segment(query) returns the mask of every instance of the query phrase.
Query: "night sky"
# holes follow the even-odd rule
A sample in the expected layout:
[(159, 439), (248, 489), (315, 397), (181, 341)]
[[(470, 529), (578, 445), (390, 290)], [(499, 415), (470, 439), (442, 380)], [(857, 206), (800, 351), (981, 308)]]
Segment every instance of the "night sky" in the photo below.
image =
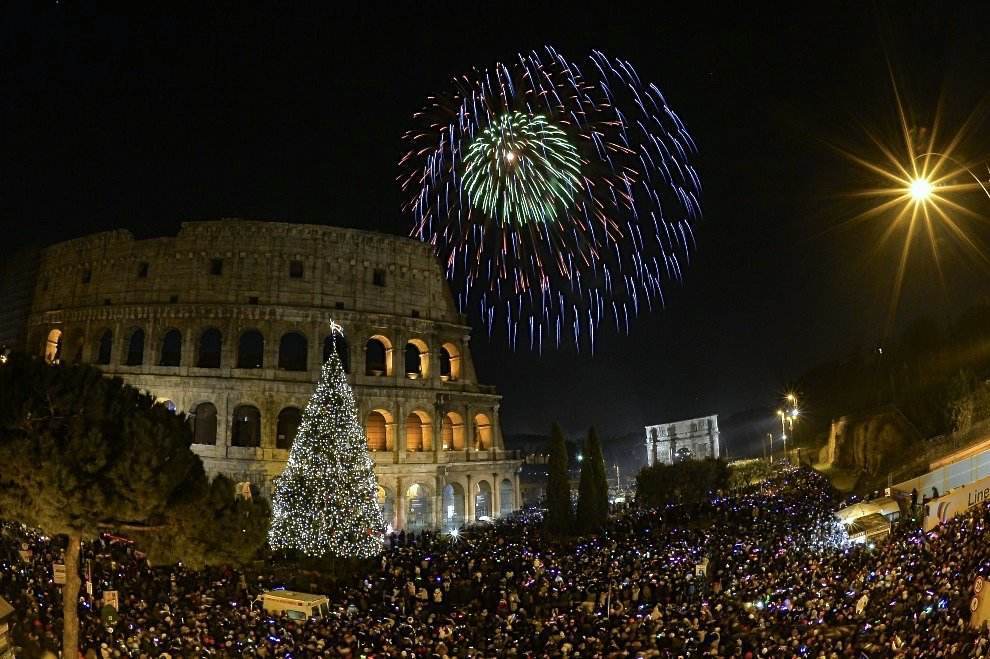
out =
[[(35, 241), (49, 243), (107, 229), (127, 228), (140, 237), (175, 234), (181, 221), (230, 217), (342, 225), (400, 234), (410, 231), (395, 181), (402, 134), (428, 94), (446, 89), (450, 76), (550, 43), (575, 60), (596, 48), (632, 61), (643, 79), (657, 82), (698, 143), (704, 219), (697, 228), (698, 250), (681, 284), (668, 285), (666, 310), (637, 319), (629, 336), (604, 333), (595, 353), (512, 351), (476, 330), (473, 345), (479, 376), (503, 393), (502, 422), (505, 433), (544, 433), (555, 418), (571, 433), (594, 424), (607, 436), (638, 430), (648, 423), (773, 405), (789, 383), (815, 362), (882, 343), (890, 332), (920, 313), (948, 316), (990, 295), (990, 270), (944, 232), (937, 235), (945, 276), (941, 283), (924, 242), (913, 251), (895, 326), (886, 323), (894, 271), (903, 233), (879, 245), (884, 217), (865, 223), (846, 222), (869, 202), (850, 195), (879, 181), (836, 151), (839, 147), (878, 161), (869, 134), (903, 154), (890, 72), (906, 104), (910, 126), (931, 126), (940, 100), (945, 142), (969, 117), (973, 120), (958, 153), (969, 162), (983, 162), (990, 156), (990, 123), (986, 118), (990, 76), (990, 12), (986, 3), (841, 3), (811, 14), (808, 3), (762, 8), (756, 3), (655, 4), (641, 14), (602, 2), (593, 10), (488, 3), (415, 6), (400, 10), (367, 2), (321, 14), (298, 13), (287, 3), (256, 12), (229, 6), (187, 15), (107, 15), (69, 3), (25, 3), (0, 19), (0, 102), (4, 163), (0, 183), (0, 228), (7, 251)], [(990, 225), (959, 219), (974, 239), (990, 239)], [(990, 216), (990, 199), (971, 194), (960, 201)]]

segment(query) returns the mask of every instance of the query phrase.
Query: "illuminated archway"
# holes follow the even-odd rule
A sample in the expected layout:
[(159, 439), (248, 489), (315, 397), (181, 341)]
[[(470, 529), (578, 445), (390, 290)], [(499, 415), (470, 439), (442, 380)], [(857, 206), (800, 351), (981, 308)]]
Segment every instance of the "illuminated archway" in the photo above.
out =
[(514, 508), (513, 502), (514, 498), (514, 489), (512, 481), (506, 478), (501, 481), (499, 488), (499, 516), (505, 516), (511, 514)]
[(432, 441), (432, 422), (429, 415), (420, 409), (411, 413), (406, 417), (404, 430), (406, 446), (406, 450), (411, 451), (429, 451), (433, 450)]
[(421, 483), (413, 483), (406, 491), (406, 509), (405, 530), (412, 532), (419, 532), (433, 527), (433, 514), (432, 493), (429, 487)]
[(448, 532), (462, 527), (465, 523), (465, 497), (464, 488), (458, 483), (449, 483), (444, 488), (442, 494), (441, 526), (444, 531)]
[(493, 431), (491, 423), (488, 416), (482, 413), (474, 415), (474, 435), (476, 448), (480, 450), (487, 450), (492, 448)]
[(368, 441), (369, 451), (375, 452), (386, 451), (390, 451), (394, 449), (394, 420), (391, 414), (387, 410), (381, 409), (375, 409), (368, 413), (366, 420), (366, 434)]
[(444, 417), (442, 421), (441, 434), (441, 446), (442, 450), (464, 450), (465, 446), (465, 430), (462, 417), (456, 412), (448, 412)]
[(47, 363), (52, 364), (56, 364), (60, 362), (62, 354), (62, 330), (55, 328), (49, 331), (45, 344), (44, 351), (44, 358)]
[(454, 343), (448, 342), (444, 342), (440, 349), (440, 374), (441, 380), (448, 380), (455, 381), (461, 379), (461, 358), (460, 351)]
[(492, 489), (487, 480), (479, 480), (475, 486), (475, 519), (479, 519), (483, 517), (492, 517), (493, 507)]
[(413, 338), (408, 341), (405, 348), (405, 375), (411, 379), (421, 379), (429, 377), (429, 354), (427, 344), (420, 339)]
[(393, 373), (393, 354), (392, 345), (388, 338), (381, 335), (373, 335), (367, 342), (365, 350), (365, 374), (372, 376), (391, 376)]

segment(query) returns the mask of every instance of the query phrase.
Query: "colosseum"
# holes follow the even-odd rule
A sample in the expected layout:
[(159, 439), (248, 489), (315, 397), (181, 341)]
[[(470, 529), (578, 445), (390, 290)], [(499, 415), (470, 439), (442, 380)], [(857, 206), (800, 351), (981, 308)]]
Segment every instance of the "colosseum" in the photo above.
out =
[[(184, 222), (177, 236), (140, 240), (123, 230), (100, 233), (40, 249), (31, 267), (20, 268), (19, 288), (30, 288), (16, 333), (29, 350), (55, 361), (88, 362), (154, 395), (171, 409), (190, 415), (195, 446), (208, 471), (251, 482), (267, 494), (285, 464), (300, 418), (324, 361), (336, 344), (356, 394), (379, 481), (379, 504), (395, 529), (447, 528), (508, 513), (519, 507), (519, 460), (504, 448), (499, 422), (499, 397), (493, 388), (477, 383), (468, 343), (470, 328), (456, 309), (441, 270), (428, 246), (410, 239), (337, 227), (234, 220)], [(329, 341), (331, 320), (344, 327), (345, 341)]]

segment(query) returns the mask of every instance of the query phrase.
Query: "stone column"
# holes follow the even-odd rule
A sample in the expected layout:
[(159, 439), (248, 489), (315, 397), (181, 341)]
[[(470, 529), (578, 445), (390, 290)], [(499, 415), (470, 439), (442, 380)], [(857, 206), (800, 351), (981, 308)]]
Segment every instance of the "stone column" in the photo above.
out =
[(515, 511), (521, 509), (522, 505), (519, 470), (517, 469), (513, 475), (514, 505), (513, 510)]
[(442, 495), (445, 484), (445, 477), (438, 471), (435, 480), (435, 495), (434, 499), (435, 503), (434, 507), (435, 513), (435, 527), (440, 527), (442, 523), (446, 519), (445, 512), (442, 507)]
[(466, 477), (467, 488), (465, 494), (465, 524), (470, 524), (475, 522), (475, 499), (471, 474), (467, 474)]
[(406, 462), (407, 450), (405, 432), (405, 426), (404, 407), (401, 403), (396, 402), (391, 413), (394, 415), (393, 430), (393, 439), (396, 450), (396, 463)]
[(492, 495), (490, 504), (491, 508), (491, 516), (494, 518), (500, 517), (501, 506), (500, 503), (500, 490), (501, 482), (497, 473), (492, 472), (492, 478), (493, 482), (492, 489)]
[(395, 503), (395, 523), (394, 527), (396, 531), (405, 529), (406, 513), (406, 497), (405, 488), (402, 476), (396, 478)]
[(470, 407), (466, 404), (463, 404), (460, 411), (462, 415), (464, 427), (465, 449), (468, 451), (472, 451), (476, 449), (476, 444), (474, 422)]
[(202, 328), (194, 327), (187, 327), (179, 330), (182, 332), (180, 366), (185, 367), (195, 367), (197, 364), (197, 350), (198, 332), (202, 332)]
[(493, 449), (505, 450), (504, 441), (502, 434), (499, 415), (500, 405), (496, 404), (492, 409), (491, 421), (492, 445)]

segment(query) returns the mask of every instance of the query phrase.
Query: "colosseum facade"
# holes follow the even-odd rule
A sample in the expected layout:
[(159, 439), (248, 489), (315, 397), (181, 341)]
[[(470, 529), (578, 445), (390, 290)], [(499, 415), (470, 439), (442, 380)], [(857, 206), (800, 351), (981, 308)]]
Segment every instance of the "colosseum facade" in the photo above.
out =
[(346, 341), (337, 344), (356, 395), (379, 482), (379, 502), (395, 530), (449, 527), (511, 512), (519, 506), (519, 460), (504, 448), (499, 422), (499, 397), (493, 388), (477, 383), (469, 348), (469, 327), (456, 309), (439, 266), (428, 246), (410, 239), (336, 227), (233, 220), (184, 223), (177, 236), (140, 240), (123, 230), (101, 233), (47, 247), (39, 255), (25, 335), (28, 349), (51, 360), (88, 362), (154, 395), (167, 406), (190, 416), (197, 451), (210, 473), (224, 473), (239, 481), (251, 481), (267, 494), (284, 465), (301, 415), (333, 343), (329, 341), (331, 320), (343, 326)]

